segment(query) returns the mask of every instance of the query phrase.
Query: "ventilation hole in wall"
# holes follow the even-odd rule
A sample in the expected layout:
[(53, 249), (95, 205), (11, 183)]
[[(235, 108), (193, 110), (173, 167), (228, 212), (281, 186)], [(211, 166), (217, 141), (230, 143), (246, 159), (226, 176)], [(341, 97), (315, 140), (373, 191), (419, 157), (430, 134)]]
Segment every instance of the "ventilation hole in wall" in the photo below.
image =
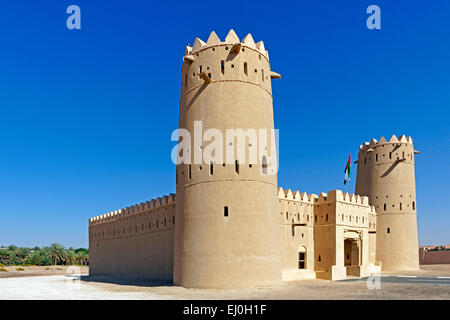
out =
[(321, 257), (322, 256), (318, 255), (318, 261), (321, 262)]
[(225, 163), (221, 164), (224, 166), (222, 167), (225, 167)]
[(210, 69), (208, 65), (207, 68), (208, 71)]
[(387, 228), (387, 232), (389, 235), (390, 232), (390, 228)]
[(214, 171), (213, 162), (211, 162), (210, 165), (210, 175), (213, 175), (214, 172), (212, 171)]
[(225, 47), (225, 50), (228, 50), (228, 47)]
[(392, 159), (392, 152), (389, 152), (389, 159)]
[(223, 59), (221, 62), (221, 72), (223, 76), (225, 72), (225, 63)]
[(211, 80), (212, 76), (211, 73), (208, 73), (208, 76)]
[(402, 209), (402, 203), (400, 203), (399, 206), (400, 212)]
[(228, 206), (224, 206), (224, 217), (228, 217), (229, 213), (228, 208)]
[(212, 51), (215, 51), (215, 48), (212, 48)]
[(412, 209), (415, 210), (415, 203), (413, 200), (412, 205)]
[(202, 170), (202, 166), (199, 166), (199, 170)]
[(376, 161), (378, 161), (378, 154), (376, 154)]
[(367, 159), (368, 158), (364, 158), (364, 165), (366, 165)]
[(317, 224), (317, 215), (315, 215), (315, 221)]
[(203, 73), (202, 72), (202, 67), (200, 64), (199, 69), (199, 74)]
[(252, 168), (252, 164), (249, 164), (249, 168)]
[(384, 204), (384, 211), (386, 211), (386, 204)]
[(326, 214), (326, 222), (328, 222), (328, 214)]
[(247, 62), (244, 62), (244, 72), (247, 77), (248, 74), (248, 69)]
[(175, 217), (174, 215), (172, 219), (173, 223), (174, 225), (175, 223)]
[(257, 69), (254, 69), (254, 72), (257, 73)]
[(261, 60), (261, 55), (259, 55), (259, 60)]
[(238, 175), (239, 173), (239, 162), (237, 159), (235, 162), (235, 171)]
[(231, 64), (231, 68), (234, 68), (234, 64)]
[(264, 83), (264, 69), (261, 69), (262, 80)]

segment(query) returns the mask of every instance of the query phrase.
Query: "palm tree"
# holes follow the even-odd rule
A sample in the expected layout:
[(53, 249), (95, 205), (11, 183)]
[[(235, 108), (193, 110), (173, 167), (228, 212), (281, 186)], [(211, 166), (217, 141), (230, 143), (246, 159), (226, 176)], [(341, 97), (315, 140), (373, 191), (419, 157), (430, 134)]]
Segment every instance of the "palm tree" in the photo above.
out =
[(69, 250), (67, 251), (66, 251), (64, 259), (64, 264), (69, 265), (76, 263), (76, 255), (74, 251), (73, 250)]
[(66, 256), (65, 249), (62, 245), (55, 243), (48, 248), (47, 256), (54, 261), (54, 264), (57, 265), (60, 261), (62, 264)]
[(75, 253), (75, 258), (76, 264), (84, 265), (88, 265), (89, 258), (88, 253), (84, 252), (85, 251), (82, 251)]

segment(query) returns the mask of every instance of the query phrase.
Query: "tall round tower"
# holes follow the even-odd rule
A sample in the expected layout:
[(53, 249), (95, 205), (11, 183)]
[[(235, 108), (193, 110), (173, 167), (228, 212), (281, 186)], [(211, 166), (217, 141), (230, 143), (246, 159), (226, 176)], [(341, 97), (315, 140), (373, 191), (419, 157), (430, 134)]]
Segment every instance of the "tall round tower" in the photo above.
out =
[[(178, 159), (184, 157), (184, 162), (177, 165), (176, 220), (174, 258), (174, 284), (187, 287), (219, 288), (277, 284), (281, 280), (280, 232), (277, 217), (277, 174), (274, 168), (268, 169), (268, 156), (259, 157), (261, 151), (271, 151), (266, 148), (259, 150), (261, 144), (248, 136), (244, 141), (246, 159), (238, 158), (239, 139), (231, 139), (228, 132), (231, 128), (235, 134), (241, 128), (245, 133), (267, 131), (269, 138), (274, 127), (271, 80), (281, 76), (271, 71), (267, 52), (262, 41), (255, 44), (250, 33), (241, 41), (232, 29), (223, 42), (213, 31), (206, 43), (197, 38), (192, 48), (187, 45), (183, 62), (179, 122), (179, 128), (186, 129), (192, 138), (184, 141), (191, 147), (190, 151), (180, 150), (181, 140), (178, 146)], [(217, 158), (212, 161), (198, 158), (212, 147), (211, 133), (215, 136), (216, 149), (213, 153)], [(257, 161), (251, 164), (250, 153), (257, 150)], [(224, 140), (220, 141), (217, 134), (222, 135)]]
[(415, 185), (414, 162), (414, 155), (419, 152), (414, 150), (412, 139), (403, 135), (399, 139), (394, 135), (387, 142), (383, 136), (378, 142), (374, 139), (369, 143), (367, 142), (359, 148), (356, 185), (356, 194), (368, 196), (370, 205), (375, 206), (377, 214), (376, 231), (376, 260), (381, 262), (382, 270), (415, 270), (419, 269)]

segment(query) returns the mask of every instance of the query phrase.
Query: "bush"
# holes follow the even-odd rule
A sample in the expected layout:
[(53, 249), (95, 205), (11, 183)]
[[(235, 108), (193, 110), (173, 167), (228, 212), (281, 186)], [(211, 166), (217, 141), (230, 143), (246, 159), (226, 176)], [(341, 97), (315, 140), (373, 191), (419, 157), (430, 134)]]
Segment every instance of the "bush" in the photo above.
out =
[(22, 268), (16, 268), (16, 271), (24, 271), (24, 269)]
[(1, 267), (0, 270), (0, 272), (8, 272), (8, 270), (7, 270), (3, 267)]

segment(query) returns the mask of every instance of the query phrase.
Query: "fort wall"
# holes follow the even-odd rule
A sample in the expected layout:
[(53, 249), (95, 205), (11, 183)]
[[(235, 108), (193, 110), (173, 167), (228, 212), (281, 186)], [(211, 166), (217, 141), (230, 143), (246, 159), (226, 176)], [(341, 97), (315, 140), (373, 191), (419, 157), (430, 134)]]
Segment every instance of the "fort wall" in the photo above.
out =
[(315, 278), (314, 267), (314, 231), (313, 233), (314, 199), (315, 195), (311, 194), (301, 193), (297, 191), (292, 192), (290, 189), (284, 190), (278, 187), (278, 196), (279, 210), (275, 214), (279, 215), (281, 238), (282, 266), (283, 280), (297, 280), (302, 279)]
[(419, 248), (419, 262), (421, 265), (432, 264), (450, 264), (450, 251), (446, 250), (447, 251), (429, 251), (423, 248)]
[(157, 279), (170, 281), (172, 279), (173, 257), (175, 213), (175, 194), (166, 196), (125, 208), (89, 219), (90, 275), (114, 275), (131, 278)]

